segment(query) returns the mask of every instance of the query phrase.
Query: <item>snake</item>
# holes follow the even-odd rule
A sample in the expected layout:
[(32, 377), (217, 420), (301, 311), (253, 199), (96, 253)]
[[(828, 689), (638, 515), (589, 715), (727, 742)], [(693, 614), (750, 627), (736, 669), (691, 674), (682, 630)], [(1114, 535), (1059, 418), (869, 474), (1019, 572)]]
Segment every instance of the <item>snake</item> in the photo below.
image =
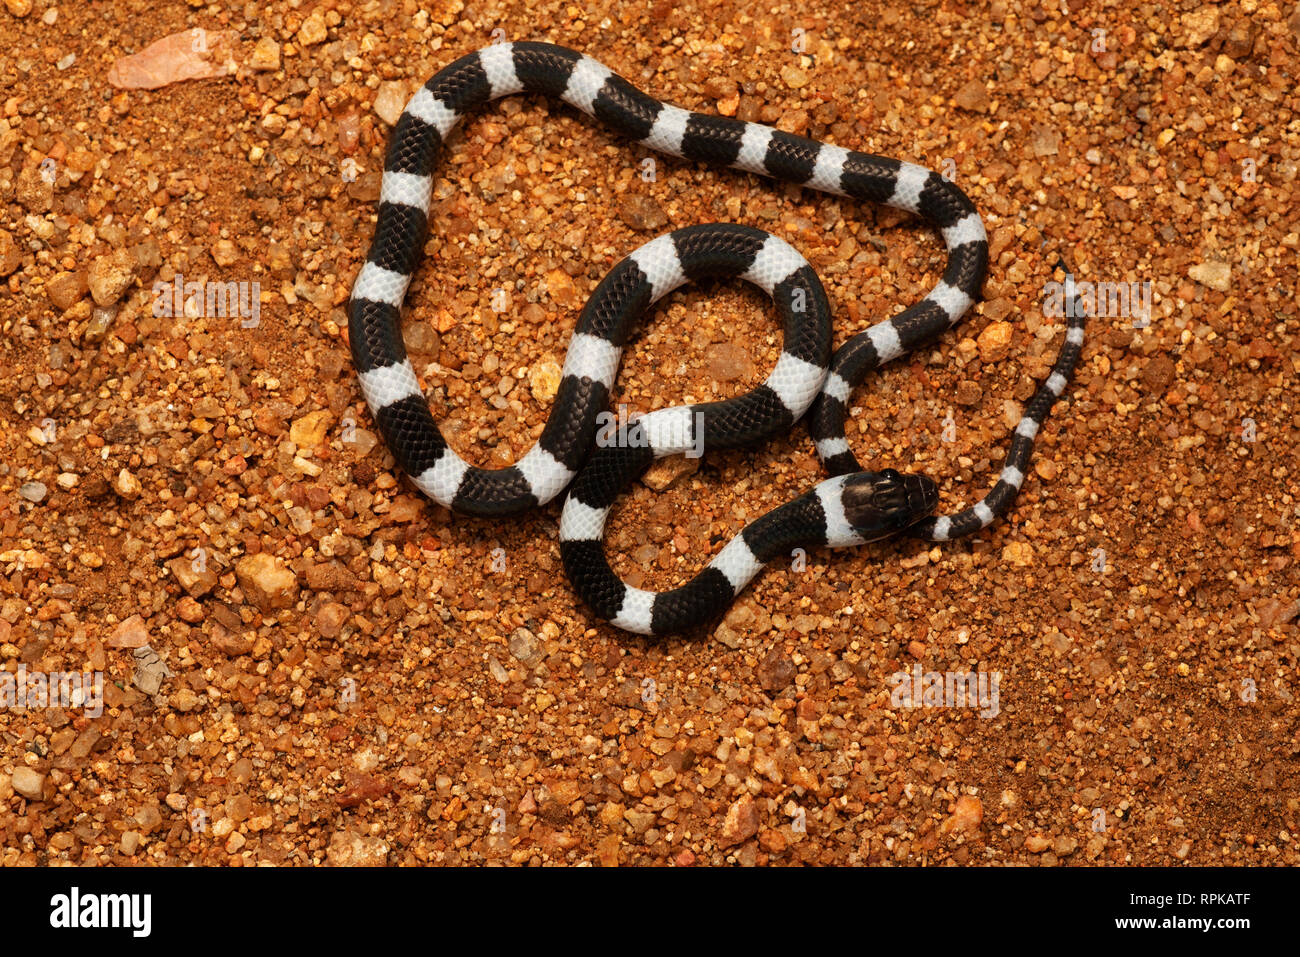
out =
[[(348, 301), (348, 338), (363, 397), (395, 462), (421, 492), (455, 513), (501, 520), (545, 505), (567, 490), (558, 527), (562, 563), (577, 594), (597, 616), (625, 631), (654, 636), (690, 631), (720, 617), (765, 564), (798, 548), (849, 547), (902, 535), (940, 543), (974, 534), (1010, 508), (1025, 480), (1035, 437), (1071, 378), (1083, 347), (1085, 314), (1067, 270), (1064, 291), (1073, 301), (1054, 366), (1024, 408), (996, 483), (977, 503), (953, 514), (938, 515), (939, 486), (925, 475), (862, 468), (845, 437), (851, 392), (875, 369), (930, 342), (955, 325), (979, 297), (990, 258), (986, 232), (976, 206), (952, 180), (914, 163), (864, 153), (733, 117), (689, 111), (651, 97), (591, 56), (548, 42), (499, 42), (459, 57), (413, 93), (394, 127), (385, 157), (373, 239)], [(586, 301), (570, 340), (553, 404), (538, 441), (513, 466), (491, 469), (469, 465), (451, 446), (438, 428), (404, 347), (400, 326), (402, 305), (427, 237), (435, 167), (454, 128), (467, 113), (495, 99), (523, 92), (559, 100), (654, 152), (716, 167), (728, 167), (852, 200), (879, 204), (912, 213), (941, 233), (948, 257), (942, 277), (921, 301), (855, 335), (833, 351), (831, 306), (815, 270), (790, 243), (761, 229), (734, 223), (705, 223), (673, 230), (638, 247), (610, 269)], [(686, 585), (660, 593), (629, 586), (613, 571), (602, 545), (606, 520), (619, 495), (658, 458), (689, 451), (746, 448), (787, 432), (804, 416), (829, 479), (744, 526)], [(707, 279), (743, 279), (771, 297), (784, 327), (778, 361), (762, 385), (737, 398), (658, 409), (602, 429), (622, 353), (639, 319), (674, 288)]]

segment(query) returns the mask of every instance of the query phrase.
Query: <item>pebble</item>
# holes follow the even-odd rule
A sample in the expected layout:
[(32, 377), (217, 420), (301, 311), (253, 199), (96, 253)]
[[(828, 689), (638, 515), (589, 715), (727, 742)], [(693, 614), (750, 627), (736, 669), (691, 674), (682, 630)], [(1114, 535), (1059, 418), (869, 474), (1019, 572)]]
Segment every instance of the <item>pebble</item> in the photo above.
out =
[(0, 278), (8, 276), (14, 272), (22, 262), (22, 250), (9, 231), (0, 229)]
[(773, 693), (783, 690), (793, 682), (797, 673), (797, 669), (792, 659), (779, 648), (774, 647), (760, 663), (757, 670), (760, 683), (766, 691)]
[(805, 70), (793, 65), (786, 65), (781, 69), (780, 74), (781, 78), (785, 85), (791, 89), (796, 90), (801, 89), (808, 85), (810, 78), (809, 73)]
[(306, 573), (308, 587), (315, 591), (341, 592), (355, 590), (358, 584), (356, 578), (345, 566), (331, 562), (327, 562), (308, 566)]
[(978, 830), (982, 823), (984, 811), (981, 800), (973, 795), (961, 795), (955, 801), (951, 815), (942, 823), (940, 829), (943, 834), (963, 833), (972, 833)]
[(48, 213), (53, 206), (54, 190), (54, 183), (45, 170), (40, 165), (27, 165), (19, 174), (17, 182), (17, 198), (20, 204), (30, 212), (40, 214)]
[(512, 656), (524, 664), (532, 666), (538, 663), (542, 657), (540, 644), (536, 635), (526, 628), (520, 627), (511, 635), (508, 645), (509, 650)]
[(601, 838), (596, 845), (596, 862), (603, 868), (614, 868), (620, 865), (621, 840), (618, 834), (609, 834)]
[(1012, 324), (1005, 322), (991, 322), (978, 336), (977, 343), (981, 360), (988, 363), (998, 362), (1006, 358), (1009, 353), (1012, 339), (1013, 329)]
[(728, 848), (745, 842), (757, 833), (759, 826), (759, 815), (757, 807), (752, 797), (746, 793), (728, 808), (724, 821), (719, 847)]
[(46, 283), (46, 293), (53, 305), (58, 309), (65, 312), (83, 298), (89, 290), (89, 286), (86, 273), (80, 270), (59, 273)]
[(724, 342), (710, 345), (706, 353), (706, 362), (709, 373), (713, 378), (722, 383), (750, 378), (756, 370), (752, 347), (742, 342)]
[(327, 38), (327, 29), (323, 15), (318, 11), (313, 11), (304, 21), (297, 34), (297, 40), (302, 45), (308, 47), (323, 43)]
[(1187, 45), (1195, 48), (1205, 43), (1219, 31), (1220, 21), (1220, 10), (1213, 5), (1207, 4), (1183, 15), (1181, 21), (1181, 25)]
[(1201, 284), (1217, 291), (1226, 292), (1231, 289), (1231, 268), (1227, 263), (1215, 261), (1194, 264), (1188, 271), (1191, 278)]
[(362, 834), (352, 830), (344, 830), (334, 834), (327, 850), (327, 859), (330, 865), (337, 866), (372, 867), (386, 865), (390, 849), (388, 843), (376, 835)]
[[(599, 813), (599, 819), (606, 828), (616, 828), (623, 820), (623, 816), (626, 809), (620, 802), (606, 801)], [(525, 798), (531, 801), (531, 791)], [(521, 801), (520, 812), (525, 812)]]
[(151, 803), (141, 807), (134, 817), (134, 822), (141, 832), (146, 834), (151, 833), (162, 824), (162, 816), (157, 806)]
[(134, 257), (129, 250), (117, 250), (110, 254), (96, 258), (89, 269), (88, 284), (94, 302), (102, 307), (110, 306), (117, 302), (134, 280), (136, 264)]
[(266, 553), (242, 556), (236, 564), (236, 576), (247, 598), (264, 612), (291, 607), (296, 600), (299, 588), (294, 572), (286, 566), (282, 560)]
[(142, 490), (141, 484), (133, 474), (125, 469), (121, 469), (113, 479), (112, 486), (115, 492), (122, 498), (128, 501), (138, 498)]
[(78, 735), (69, 749), (70, 756), (78, 760), (86, 758), (102, 737), (100, 730), (93, 726), (87, 728)]
[(348, 607), (337, 602), (326, 602), (318, 611), (315, 618), (315, 626), (319, 634), (327, 638), (334, 638), (339, 635), (349, 616)]
[(359, 428), (354, 428), (346, 431), (343, 436), (343, 441), (346, 447), (352, 450), (361, 458), (367, 455), (378, 445), (378, 436), (370, 430)]
[(252, 638), (243, 634), (233, 633), (219, 623), (214, 623), (212, 634), (212, 645), (223, 654), (229, 657), (238, 657), (249, 653), (254, 648), (254, 642)]
[(109, 638), (107, 643), (110, 647), (132, 649), (143, 647), (148, 644), (149, 636), (142, 617), (137, 614), (129, 617), (116, 626)]
[(624, 811), (624, 818), (632, 828), (633, 832), (639, 836), (645, 834), (654, 824), (656, 815), (642, 807), (636, 806)]
[(1035, 559), (1033, 547), (1028, 543), (1019, 541), (1013, 541), (1006, 544), (1002, 550), (1002, 560), (1018, 567), (1025, 567), (1033, 564)]
[(979, 405), (982, 398), (982, 389), (976, 382), (969, 380), (962, 380), (958, 384), (955, 396), (955, 400), (958, 405), (965, 407), (973, 407)]
[(191, 556), (182, 556), (168, 561), (167, 566), (190, 597), (199, 598), (207, 594), (216, 586), (218, 579), (216, 569), (205, 559), (196, 554)]
[(280, 69), (281, 59), (281, 47), (272, 37), (262, 37), (255, 45), (249, 57), (248, 64), (252, 69), (259, 71), (274, 71)]
[(1036, 157), (1054, 156), (1058, 154), (1061, 140), (1061, 133), (1053, 127), (1045, 125), (1040, 125), (1033, 128), (1030, 141), (1032, 151)]
[(388, 126), (395, 126), (402, 113), (409, 98), (409, 93), (406, 83), (402, 81), (387, 81), (380, 84), (376, 94), (373, 106), (375, 112)]
[(177, 603), (177, 613), (180, 618), (187, 623), (194, 624), (203, 620), (204, 616), (203, 606), (191, 596), (186, 595)]
[(41, 800), (44, 794), (45, 776), (26, 766), (17, 766), (13, 772), (11, 782), (14, 791), (28, 800)]
[(37, 481), (23, 483), (19, 489), (19, 496), (26, 500), (35, 503), (39, 503), (44, 500), (48, 491), (47, 487), (44, 483)]
[(355, 113), (351, 113), (339, 119), (338, 130), (339, 147), (346, 153), (354, 153), (358, 145), (360, 130), (360, 116)]
[(664, 491), (675, 486), (683, 477), (697, 473), (703, 457), (678, 454), (663, 457), (654, 461), (641, 476), (640, 482), (654, 491)]
[(739, 631), (725, 620), (715, 628), (713, 636), (718, 642), (728, 649), (735, 650), (746, 644), (747, 636), (745, 632)]
[(545, 359), (534, 364), (529, 373), (529, 385), (531, 394), (538, 402), (550, 402), (555, 398), (562, 380), (562, 367), (552, 359)]
[(547, 290), (551, 298), (556, 304), (568, 308), (572, 308), (578, 305), (578, 294), (576, 286), (568, 273), (561, 269), (555, 269), (546, 275)]
[(1172, 358), (1164, 355), (1154, 357), (1147, 363), (1142, 372), (1141, 377), (1148, 393), (1155, 395), (1162, 395), (1174, 379), (1176, 374), (1176, 364)]
[(634, 193), (627, 196), (619, 206), (619, 215), (623, 222), (631, 228), (642, 231), (660, 231), (668, 222), (668, 217), (658, 202), (645, 194)]
[(18, 18), (26, 17), (31, 11), (33, 7), (33, 0), (4, 0), (7, 11), (12, 15)]
[[(123, 89), (158, 89), (181, 81), (227, 75), (237, 67), (230, 54), (239, 35), (235, 31), (204, 29), (199, 43), (195, 29), (191, 28), (163, 36), (136, 53), (119, 57), (108, 69), (107, 79), (112, 86)], [(51, 6), (46, 16), (57, 11)]]
[(117, 315), (117, 307), (102, 307), (96, 306), (92, 311), (91, 318), (86, 327), (83, 336), (86, 342), (93, 344), (101, 342), (112, 327)]
[(1270, 598), (1260, 602), (1256, 609), (1261, 626), (1265, 628), (1272, 628), (1279, 624), (1289, 620), (1295, 616), (1295, 610), (1300, 607), (1300, 600), (1289, 607), (1282, 601), (1277, 598)]
[(954, 99), (957, 106), (968, 111), (985, 113), (989, 112), (991, 104), (985, 82), (980, 79), (972, 79), (960, 88)]
[(292, 424), (290, 430), (290, 439), (300, 450), (312, 450), (324, 443), (329, 429), (333, 422), (333, 415), (328, 411), (323, 410), (313, 412), (295, 420)]
[(199, 696), (190, 687), (181, 687), (170, 696), (170, 703), (173, 708), (183, 713), (194, 710), (200, 702)]
[(239, 259), (239, 250), (235, 243), (228, 239), (219, 239), (210, 247), (210, 252), (215, 263), (219, 266), (224, 268), (234, 264)]

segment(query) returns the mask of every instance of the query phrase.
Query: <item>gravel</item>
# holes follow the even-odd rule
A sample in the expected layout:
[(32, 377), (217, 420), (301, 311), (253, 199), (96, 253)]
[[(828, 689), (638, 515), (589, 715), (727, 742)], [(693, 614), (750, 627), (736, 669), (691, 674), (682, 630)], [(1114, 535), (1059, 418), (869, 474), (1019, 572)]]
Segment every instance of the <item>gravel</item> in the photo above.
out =
[[(912, 12), (867, 0), (825, 17), (788, 2), (743, 15), (715, 2), (640, 6), (270, 3), (222, 14), (178, 3), (154, 10), (146, 36), (83, 5), (42, 8), (7, 0), (13, 55), (0, 64), (0, 318), (6, 334), (0, 372), (0, 665), (9, 673), (102, 672), (104, 708), (0, 709), (0, 864), (481, 864), (1300, 864), (1293, 677), (1300, 651), (1297, 375), (1297, 52), (1300, 12), (1274, 3), (1094, 4), (1065, 16), (1058, 4)], [(577, 604), (558, 559), (556, 506), (505, 523), (463, 519), (424, 501), (377, 441), (350, 365), (343, 306), (368, 246), (394, 104), (443, 64), (486, 43), (495, 27), (588, 51), (657, 97), (942, 169), (973, 197), (991, 234), (991, 266), (983, 303), (952, 332), (856, 389), (848, 439), (862, 461), (931, 474), (949, 510), (967, 505), (996, 480), (1011, 426), (1056, 353), (1063, 321), (1043, 316), (1044, 290), (1063, 256), (1081, 281), (1152, 284), (1150, 322), (1123, 315), (1093, 319), (1079, 372), (1039, 438), (1033, 470), (1011, 515), (973, 540), (930, 547), (908, 542), (791, 556), (764, 573), (713, 631), (655, 643), (614, 632)], [(453, 446), (480, 466), (516, 461), (539, 436), (578, 313), (605, 270), (661, 228), (726, 219), (763, 227), (794, 243), (824, 277), (839, 342), (922, 297), (942, 272), (941, 243), (906, 215), (659, 157), (647, 177), (644, 152), (557, 103), (515, 97), (484, 111), (453, 136), (435, 183), (434, 220), (405, 323), (417, 371)], [(805, 429), (760, 448), (671, 464), (624, 496), (611, 517), (607, 548), (617, 571), (648, 589), (682, 584), (740, 527), (823, 478)], [(632, 336), (612, 399), (635, 412), (738, 395), (767, 377), (781, 346), (765, 297), (728, 283), (674, 292)], [(231, 74), (140, 91), (105, 84), (112, 61), (194, 26), (238, 35)], [(998, 711), (896, 704), (895, 684), (918, 667), (923, 675), (999, 675)], [(235, 284), (225, 311), (185, 292), (188, 283)]]

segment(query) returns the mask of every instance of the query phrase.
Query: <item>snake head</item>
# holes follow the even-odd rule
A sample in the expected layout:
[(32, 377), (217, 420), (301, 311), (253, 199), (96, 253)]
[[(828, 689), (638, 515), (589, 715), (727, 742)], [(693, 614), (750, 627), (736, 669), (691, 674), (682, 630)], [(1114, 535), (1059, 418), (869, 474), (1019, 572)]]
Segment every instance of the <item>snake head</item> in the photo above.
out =
[(861, 472), (848, 476), (842, 489), (841, 496), (845, 516), (851, 526), (868, 541), (883, 539), (899, 532), (932, 514), (938, 505), (938, 490), (936, 484), (924, 475), (902, 474), (891, 468), (878, 472)]

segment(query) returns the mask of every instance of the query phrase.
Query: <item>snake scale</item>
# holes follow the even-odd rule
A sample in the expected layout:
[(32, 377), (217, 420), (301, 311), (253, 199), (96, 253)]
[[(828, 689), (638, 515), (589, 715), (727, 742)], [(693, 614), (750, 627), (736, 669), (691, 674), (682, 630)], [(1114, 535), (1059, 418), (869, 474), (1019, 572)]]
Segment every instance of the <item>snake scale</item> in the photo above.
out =
[[(502, 518), (544, 505), (568, 488), (558, 528), (563, 564), (576, 591), (598, 616), (627, 631), (658, 635), (688, 630), (718, 617), (767, 562), (796, 548), (852, 546), (902, 533), (939, 542), (984, 529), (1012, 504), (1025, 478), (1035, 436), (1070, 378), (1083, 348), (1084, 310), (1073, 308), (1054, 367), (1025, 408), (997, 483), (976, 505), (952, 515), (934, 515), (939, 499), (936, 483), (924, 476), (863, 469), (848, 446), (845, 425), (850, 393), (874, 369), (929, 342), (955, 324), (978, 297), (988, 264), (988, 244), (981, 218), (968, 197), (948, 179), (914, 164), (863, 153), (736, 119), (687, 111), (647, 96), (596, 60), (569, 49), (542, 42), (501, 42), (461, 57), (436, 74), (412, 96), (396, 125), (385, 160), (374, 239), (349, 301), (349, 341), (363, 394), (390, 452), (420, 491), (457, 513)], [(613, 267), (586, 302), (569, 345), (557, 394), (540, 439), (513, 467), (473, 468), (449, 446), (434, 420), (402, 342), (399, 312), (427, 234), (435, 164), (454, 126), (470, 111), (496, 98), (527, 92), (563, 101), (650, 150), (714, 166), (730, 167), (832, 194), (907, 210), (940, 231), (949, 256), (941, 279), (922, 301), (852, 337), (832, 355), (831, 309), (820, 280), (804, 258), (784, 240), (751, 226), (713, 223), (679, 229), (647, 242)], [(747, 525), (686, 585), (660, 594), (628, 586), (612, 571), (601, 545), (606, 519), (618, 495), (658, 457), (700, 448), (711, 450), (748, 447), (785, 432), (810, 409), (809, 428), (830, 479)], [(625, 345), (636, 322), (655, 302), (685, 283), (708, 278), (742, 278), (771, 296), (784, 326), (783, 351), (766, 381), (745, 396), (663, 409), (633, 418), (609, 434), (598, 433)]]

